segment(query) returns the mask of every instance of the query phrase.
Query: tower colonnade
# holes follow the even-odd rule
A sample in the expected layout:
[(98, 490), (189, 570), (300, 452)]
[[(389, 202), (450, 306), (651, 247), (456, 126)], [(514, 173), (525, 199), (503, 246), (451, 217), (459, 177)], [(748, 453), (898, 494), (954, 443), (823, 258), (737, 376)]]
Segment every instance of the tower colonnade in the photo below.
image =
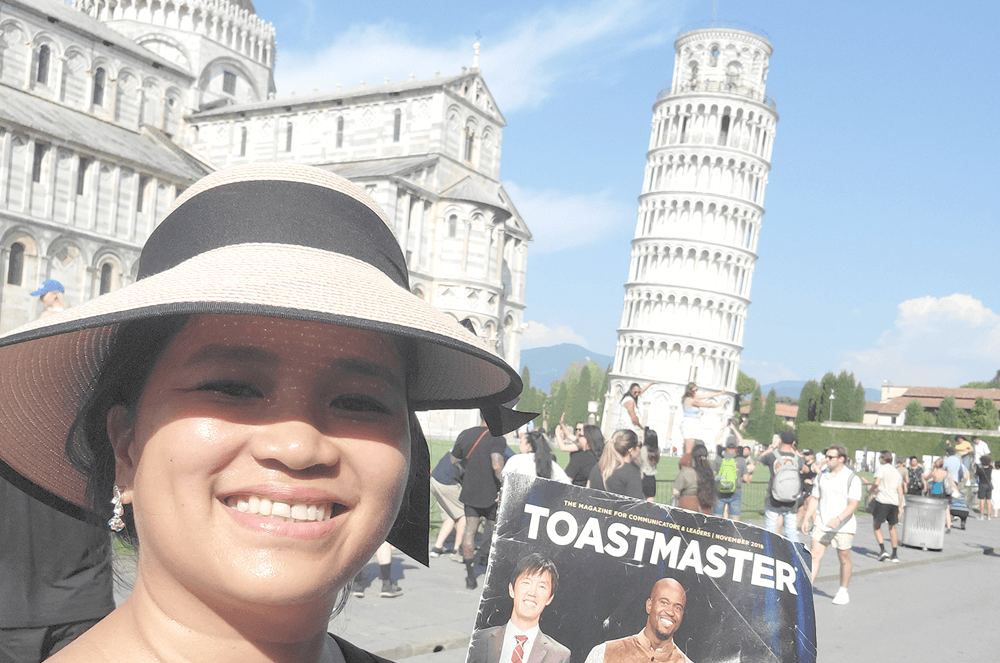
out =
[(606, 435), (611, 433), (623, 422), (621, 401), (631, 383), (657, 382), (640, 399), (639, 418), (657, 433), (662, 447), (681, 447), (680, 416), (685, 385), (693, 381), (703, 390), (725, 392), (716, 399), (722, 407), (702, 410), (700, 437), (710, 445), (732, 412), (743, 340), (778, 115), (773, 101), (764, 92), (772, 48), (766, 36), (742, 29), (713, 27), (682, 33), (675, 42), (674, 77), (670, 89), (661, 91), (655, 102), (620, 327), (603, 420)]

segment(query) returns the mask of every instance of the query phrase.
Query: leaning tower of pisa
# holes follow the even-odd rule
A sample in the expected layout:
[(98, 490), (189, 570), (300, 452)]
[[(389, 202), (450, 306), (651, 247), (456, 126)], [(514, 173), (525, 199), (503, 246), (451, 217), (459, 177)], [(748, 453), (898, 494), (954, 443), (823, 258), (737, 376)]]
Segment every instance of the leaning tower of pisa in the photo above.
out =
[(774, 102), (764, 94), (772, 46), (764, 35), (744, 29), (718, 25), (684, 32), (676, 40), (672, 85), (661, 91), (653, 107), (652, 127), (617, 344), (603, 420), (606, 434), (619, 427), (622, 398), (631, 383), (657, 382), (640, 399), (638, 411), (643, 422), (658, 433), (661, 447), (680, 446), (683, 389), (688, 381), (695, 381), (702, 390), (727, 392), (717, 399), (723, 407), (701, 411), (702, 437), (712, 450), (716, 434), (732, 412), (741, 351), (777, 118)]

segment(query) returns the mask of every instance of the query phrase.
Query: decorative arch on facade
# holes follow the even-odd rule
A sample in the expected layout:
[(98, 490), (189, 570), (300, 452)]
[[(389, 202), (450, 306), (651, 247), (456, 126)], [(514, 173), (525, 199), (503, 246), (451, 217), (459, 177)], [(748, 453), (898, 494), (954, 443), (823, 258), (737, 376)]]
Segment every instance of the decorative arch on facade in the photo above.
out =
[(205, 65), (199, 75), (197, 83), (197, 88), (202, 91), (207, 91), (213, 77), (213, 70), (218, 69), (223, 69), (231, 72), (242, 78), (246, 84), (250, 87), (254, 101), (262, 100), (261, 94), (253, 77), (250, 73), (240, 61), (234, 58), (226, 56), (222, 56), (214, 59)]
[(3, 253), (6, 259), (3, 266), (3, 283), (6, 285), (28, 287), (34, 289), (33, 281), (37, 272), (39, 252), (38, 242), (28, 229), (16, 227), (8, 231), (2, 242)]
[(162, 129), (168, 134), (172, 136), (178, 136), (181, 128), (181, 119), (183, 111), (182, 104), (182, 93), (175, 87), (169, 87), (163, 96)]
[(141, 94), (140, 124), (156, 127), (159, 126), (159, 119), (161, 115), (162, 93), (160, 89), (160, 82), (156, 79), (148, 76), (143, 82)]
[(104, 294), (116, 290), (124, 285), (123, 280), (124, 271), (123, 266), (123, 261), (119, 255), (111, 251), (103, 251), (98, 253), (94, 263), (93, 262), (97, 280), (95, 296)]

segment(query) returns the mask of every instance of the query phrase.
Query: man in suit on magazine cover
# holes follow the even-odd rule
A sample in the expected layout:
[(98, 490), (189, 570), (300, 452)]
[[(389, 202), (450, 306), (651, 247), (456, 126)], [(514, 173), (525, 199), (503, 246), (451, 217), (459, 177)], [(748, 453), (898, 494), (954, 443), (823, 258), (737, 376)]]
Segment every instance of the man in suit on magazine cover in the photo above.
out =
[(512, 574), (509, 590), (513, 603), (512, 615), (505, 625), (483, 629), (474, 633), (470, 646), (468, 663), (570, 663), (570, 650), (540, 631), (539, 622), (542, 612), (553, 600), (558, 583), (558, 572), (553, 562), (539, 553), (530, 553), (519, 561)]
[(690, 659), (676, 646), (673, 637), (681, 625), (686, 604), (686, 590), (673, 578), (662, 578), (655, 583), (646, 602), (647, 622), (642, 630), (638, 634), (598, 644), (589, 653), (584, 663), (691, 663)]

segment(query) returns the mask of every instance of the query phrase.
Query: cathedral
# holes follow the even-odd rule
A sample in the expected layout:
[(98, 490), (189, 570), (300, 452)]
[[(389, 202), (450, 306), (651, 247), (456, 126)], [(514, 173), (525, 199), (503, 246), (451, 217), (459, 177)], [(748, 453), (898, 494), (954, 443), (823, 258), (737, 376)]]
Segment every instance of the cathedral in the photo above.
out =
[[(273, 74), (276, 49), (275, 28), (257, 15), (250, 0), (37, 0), (5, 0), (0, 7), (0, 269), (4, 280), (0, 296), (0, 333), (35, 319), (41, 304), (29, 294), (46, 278), (62, 282), (70, 306), (132, 282), (142, 244), (177, 196), (200, 177), (219, 168), (252, 162), (288, 160), (328, 169), (362, 186), (385, 210), (408, 262), (412, 292), (459, 320), (469, 319), (478, 335), (512, 366), (519, 367), (528, 241), (532, 235), (499, 180), (503, 118), (478, 68), (478, 44), (471, 67), (456, 75), (359, 86), (278, 98)], [(430, 436), (450, 437), (473, 422), (469, 413), (444, 412), (424, 421)]]

